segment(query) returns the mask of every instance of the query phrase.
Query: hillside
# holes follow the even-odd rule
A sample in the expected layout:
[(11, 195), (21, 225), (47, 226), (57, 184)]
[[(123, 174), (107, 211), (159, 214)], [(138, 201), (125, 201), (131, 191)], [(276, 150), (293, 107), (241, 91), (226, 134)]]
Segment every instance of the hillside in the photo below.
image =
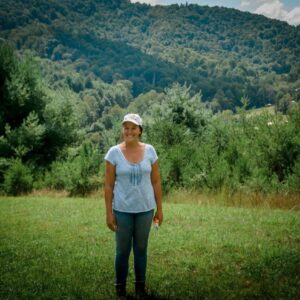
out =
[[(300, 85), (299, 78), (300, 27), (294, 27), (282, 22), (232, 9), (191, 5), (151, 6), (143, 4), (133, 4), (125, 0), (104, 1), (100, 0), (76, 0), (70, 1), (46, 0), (8, 1), (0, 0), (0, 37), (10, 42), (21, 52), (29, 50), (44, 60), (48, 67), (44, 71), (44, 75), (50, 83), (57, 86), (67, 84), (83, 98), (83, 94), (92, 87), (86, 84), (86, 78), (103, 81), (110, 84), (120, 80), (126, 80), (133, 97), (151, 90), (162, 91), (174, 82), (191, 85), (193, 92), (202, 91), (203, 100), (210, 102), (212, 108), (216, 110), (230, 108), (241, 105), (241, 97), (246, 96), (250, 99), (249, 106), (259, 107), (280, 101), (283, 95), (290, 94), (292, 98), (296, 98), (295, 89)], [(76, 83), (74, 83), (74, 71), (76, 75)]]

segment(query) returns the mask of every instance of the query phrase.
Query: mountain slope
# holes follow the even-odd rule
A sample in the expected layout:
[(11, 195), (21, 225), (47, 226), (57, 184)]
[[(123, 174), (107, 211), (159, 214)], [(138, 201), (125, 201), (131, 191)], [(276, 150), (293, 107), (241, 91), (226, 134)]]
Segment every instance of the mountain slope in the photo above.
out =
[(300, 28), (291, 26), (286, 23), (268, 19), (262, 16), (245, 13), (232, 9), (191, 5), (152, 6), (131, 3), (124, 0), (105, 1), (101, 0), (77, 0), (60, 2), (56, 0), (1, 1), (0, 36), (14, 44), (21, 51), (29, 49), (39, 56), (61, 63), (62, 69), (67, 65), (82, 74), (82, 78), (93, 75), (111, 84), (114, 80), (127, 79), (133, 83), (132, 93), (135, 96), (153, 89), (160, 91), (174, 82), (190, 84), (195, 92), (201, 90), (204, 100), (211, 101), (215, 108), (232, 108), (241, 104), (240, 100), (244, 95), (250, 99), (250, 106), (262, 106), (267, 103), (279, 101), (283, 94), (291, 93), (300, 85), (299, 78)]

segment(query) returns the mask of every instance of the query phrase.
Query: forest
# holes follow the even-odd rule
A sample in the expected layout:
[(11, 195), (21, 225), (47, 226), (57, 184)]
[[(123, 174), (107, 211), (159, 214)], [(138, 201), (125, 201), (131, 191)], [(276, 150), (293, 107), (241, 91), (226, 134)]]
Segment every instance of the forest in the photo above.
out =
[[(52, 87), (68, 86), (82, 97), (96, 97), (91, 91), (97, 94), (97, 89), (90, 86), (91, 80), (99, 79), (109, 84), (122, 80), (131, 81), (130, 91), (133, 97), (154, 90), (160, 93), (175, 82), (190, 86), (193, 93), (202, 92), (203, 101), (208, 102), (214, 111), (218, 111), (242, 106), (241, 98), (246, 95), (249, 99), (249, 107), (259, 107), (280, 102), (283, 96), (299, 97), (299, 92), (294, 92), (299, 86), (299, 65), (300, 39), (299, 26), (291, 26), (286, 23), (261, 16), (226, 8), (201, 6), (193, 4), (162, 6), (153, 6), (137, 3), (133, 4), (126, 0), (116, 0), (110, 1), (98, 0), (50, 1), (46, 0), (36, 1), (32, 0), (0, 1), (1, 16), (0, 21), (0, 37), (9, 42), (21, 52), (30, 51), (44, 62), (43, 76), (48, 78)], [(105, 109), (105, 102), (100, 109)]]
[(86, 195), (102, 188), (104, 167), (103, 156), (110, 146), (120, 142), (120, 121), (126, 112), (137, 112), (143, 117), (145, 125), (142, 140), (154, 145), (159, 155), (164, 193), (177, 189), (186, 189), (200, 192), (253, 193), (275, 193), (296, 194), (300, 192), (300, 99), (299, 57), (300, 39), (299, 28), (260, 16), (225, 8), (200, 6), (190, 4), (152, 7), (144, 4), (132, 4), (126, 0), (103, 1), (36, 1), (23, 1), (0, 1), (1, 15), (0, 24), (0, 189), (2, 194), (15, 195), (42, 189), (66, 190), (70, 195)]

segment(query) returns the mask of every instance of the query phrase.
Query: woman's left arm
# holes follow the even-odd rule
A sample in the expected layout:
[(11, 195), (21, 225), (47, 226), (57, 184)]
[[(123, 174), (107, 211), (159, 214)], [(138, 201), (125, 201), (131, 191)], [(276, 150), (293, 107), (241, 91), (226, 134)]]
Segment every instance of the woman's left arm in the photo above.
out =
[(153, 186), (157, 209), (154, 218), (154, 222), (156, 218), (157, 219), (160, 226), (162, 224), (163, 220), (162, 200), (162, 192), (160, 175), (158, 162), (156, 161), (152, 166), (151, 178), (152, 186)]

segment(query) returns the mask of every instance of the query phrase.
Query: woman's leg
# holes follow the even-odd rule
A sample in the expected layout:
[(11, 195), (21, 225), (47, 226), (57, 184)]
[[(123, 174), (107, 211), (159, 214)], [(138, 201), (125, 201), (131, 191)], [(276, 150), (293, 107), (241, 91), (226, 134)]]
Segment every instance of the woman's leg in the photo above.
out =
[(145, 284), (147, 263), (147, 251), (149, 234), (151, 227), (154, 211), (155, 210), (150, 211), (141, 213), (134, 214), (134, 221), (133, 240), (134, 262), (135, 278), (137, 284), (141, 283)]
[(114, 211), (116, 219), (117, 225), (117, 229), (115, 237), (116, 237), (116, 254), (115, 259), (116, 285), (126, 285), (126, 283), (128, 272), (128, 267), (130, 252), (131, 252), (133, 232), (133, 214)]

